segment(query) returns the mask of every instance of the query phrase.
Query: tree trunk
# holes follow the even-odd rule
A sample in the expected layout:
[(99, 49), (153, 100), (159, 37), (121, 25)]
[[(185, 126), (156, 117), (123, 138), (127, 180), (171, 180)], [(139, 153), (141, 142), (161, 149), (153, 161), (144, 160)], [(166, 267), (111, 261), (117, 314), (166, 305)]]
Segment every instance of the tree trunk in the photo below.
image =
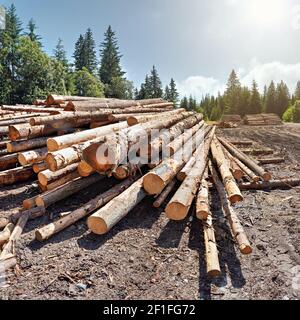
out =
[(253, 141), (245, 140), (237, 140), (233, 141), (230, 141), (230, 143), (236, 146), (251, 146), (253, 145)]
[(47, 137), (42, 137), (38, 138), (29, 140), (17, 141), (8, 142), (7, 144), (7, 148), (8, 152), (12, 153), (14, 152), (18, 152), (35, 149), (35, 148), (39, 148), (45, 146), (46, 146), (47, 141)]
[(130, 178), (121, 183), (109, 189), (105, 192), (99, 195), (95, 198), (91, 200), (76, 210), (65, 216), (41, 228), (36, 230), (35, 236), (38, 241), (42, 241), (47, 239), (64, 229), (73, 224), (84, 217), (88, 215), (95, 210), (101, 207), (123, 192), (125, 190), (134, 182), (134, 179)]
[(218, 141), (216, 137), (214, 137), (214, 138), (211, 145), (211, 150), (213, 159), (217, 165), (223, 181), (229, 199), (232, 204), (241, 201), (243, 201), (243, 197), (228, 166), (228, 163), (223, 153), (221, 144)]
[(0, 157), (0, 171), (6, 170), (11, 168), (15, 167), (18, 162), (18, 154), (16, 153), (12, 154), (11, 154), (3, 156)]
[(43, 171), (38, 174), (38, 179), (40, 183), (44, 186), (45, 186), (73, 172), (77, 171), (78, 163), (74, 163), (76, 164), (72, 164), (64, 168), (54, 172), (48, 169)]
[(230, 169), (233, 176), (237, 181), (241, 180), (241, 179), (245, 174), (241, 167), (238, 164), (235, 160), (237, 159), (233, 157), (232, 156), (227, 150), (227, 149), (222, 146), (222, 149), (224, 154), (226, 158), (229, 162), (229, 169)]
[(127, 123), (118, 123), (110, 125), (104, 127), (96, 128), (79, 132), (74, 133), (58, 137), (49, 138), (47, 144), (49, 152), (56, 151), (66, 148), (75, 144), (78, 144), (85, 141), (90, 140), (107, 135), (111, 133), (128, 127)]
[(247, 155), (255, 156), (262, 155), (268, 155), (273, 154), (273, 150), (268, 148), (263, 148), (265, 149), (241, 149), (240, 151)]
[(44, 194), (39, 195), (36, 199), (36, 205), (38, 206), (42, 206), (46, 208), (54, 203), (66, 198), (73, 194), (74, 194), (103, 179), (103, 177), (97, 174), (95, 174), (91, 176), (86, 178), (79, 178), (75, 180), (69, 182), (53, 190), (45, 192)]
[(108, 115), (108, 120), (112, 121), (113, 122), (128, 121), (128, 119), (131, 118), (133, 119), (129, 122), (128, 123), (128, 125), (132, 125), (131, 122), (134, 121), (138, 121), (134, 118), (141, 116), (152, 116), (161, 113), (154, 112), (156, 113), (132, 113), (116, 114), (112, 114)]
[(258, 165), (269, 164), (275, 164), (285, 162), (285, 159), (281, 157), (276, 157), (272, 158), (267, 158), (261, 159), (263, 158), (257, 159), (257, 162), (260, 164)]
[(0, 232), (0, 248), (7, 242), (8, 242), (9, 239), (14, 228), (14, 224), (10, 223), (6, 225), (3, 231)]
[(208, 178), (207, 167), (206, 168), (196, 199), (196, 217), (201, 220), (205, 220), (208, 219), (210, 213), (209, 202), (209, 190), (207, 178)]
[(40, 108), (38, 107), (25, 105), (21, 106), (22, 105), (14, 106), (9, 106), (6, 105), (2, 106), (3, 111), (4, 110), (13, 111), (15, 112), (18, 111), (31, 113), (35, 112), (36, 113), (40, 113), (55, 114), (59, 114), (63, 112), (65, 112), (58, 109), (52, 108)]
[(159, 208), (164, 202), (168, 196), (173, 190), (175, 187), (176, 183), (176, 179), (174, 178), (161, 193), (156, 199), (153, 203), (153, 205), (155, 208)]
[(31, 167), (29, 168), (17, 167), (19, 168), (11, 169), (0, 172), (0, 185), (10, 185), (14, 184), (18, 182), (23, 182), (28, 180), (33, 177), (34, 173)]
[(36, 196), (23, 200), (23, 208), (27, 210), (32, 208), (36, 206), (36, 200), (37, 196)]
[(19, 153), (18, 158), (19, 163), (23, 166), (39, 162), (45, 159), (48, 153), (48, 151), (47, 147), (43, 147), (45, 148), (41, 148)]
[(67, 174), (59, 179), (56, 180), (50, 183), (45, 186), (41, 185), (40, 186), (43, 192), (53, 190), (63, 185), (80, 177), (80, 175), (78, 171), (77, 170)]
[(93, 233), (100, 234), (104, 234), (106, 233), (123, 218), (139, 203), (145, 198), (146, 194), (142, 187), (143, 178), (141, 178), (134, 183), (122, 193), (109, 202), (103, 207), (99, 210), (94, 213), (88, 218), (87, 223), (89, 228)]
[(235, 147), (229, 143), (224, 139), (219, 137), (218, 139), (224, 146), (233, 156), (237, 158), (251, 169), (254, 173), (263, 178), (263, 180), (268, 181), (271, 179), (271, 173), (267, 172), (262, 168), (253, 160), (249, 157), (241, 152)]
[(81, 175), (79, 176), (85, 177), (89, 176), (96, 171), (90, 166), (90, 165), (85, 162), (86, 161), (81, 160), (78, 165), (77, 169), (79, 174)]
[(278, 188), (287, 189), (295, 187), (300, 185), (300, 179), (295, 178), (295, 179), (292, 178), (290, 179), (274, 180), (267, 182), (247, 183), (240, 183), (238, 187), (242, 190), (259, 190), (274, 189)]
[(98, 128), (101, 127), (115, 123), (116, 122), (108, 121), (110, 120), (106, 120), (104, 121), (99, 121), (91, 122), (90, 125), (90, 129)]
[(105, 102), (105, 101), (109, 101), (112, 99), (93, 97), (76, 96), (60, 95), (48, 95), (48, 96), (45, 102), (48, 105), (63, 104), (68, 101), (89, 101), (89, 100)]
[(18, 211), (20, 212), (15, 213), (10, 216), (10, 219), (14, 224), (22, 215), (27, 214), (29, 215), (29, 220), (33, 220), (44, 215), (46, 212), (46, 211), (45, 207), (36, 207), (36, 206), (34, 207), (29, 209), (23, 210)]
[(20, 139), (29, 139), (44, 136), (55, 133), (58, 130), (49, 126), (44, 125), (36, 126), (31, 126), (31, 125), (27, 123), (25, 124), (21, 124), (17, 125), (9, 126), (9, 138), (13, 141)]
[(46, 162), (45, 161), (41, 161), (43, 162), (35, 163), (33, 165), (33, 170), (37, 175), (40, 172), (48, 169), (48, 166)]
[(0, 229), (1, 231), (4, 227), (5, 228), (6, 225), (10, 222), (8, 218), (2, 217), (0, 217)]
[(239, 246), (241, 253), (246, 254), (251, 254), (252, 250), (251, 246), (243, 228), (239, 220), (237, 215), (231, 205), (228, 199), (223, 185), (219, 178), (216, 170), (210, 161), (209, 166), (216, 189), (217, 189), (224, 213), (229, 222), (233, 235), (237, 242)]

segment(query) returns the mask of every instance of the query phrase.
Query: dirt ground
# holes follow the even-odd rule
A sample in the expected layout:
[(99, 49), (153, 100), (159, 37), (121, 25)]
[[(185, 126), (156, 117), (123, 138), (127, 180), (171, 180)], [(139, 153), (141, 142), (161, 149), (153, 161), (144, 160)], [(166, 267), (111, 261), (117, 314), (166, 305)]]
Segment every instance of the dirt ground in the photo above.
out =
[[(20, 269), (6, 273), (6, 281), (0, 290), (0, 299), (300, 299), (300, 187), (289, 190), (255, 191), (243, 192), (246, 200), (235, 207), (254, 249), (251, 256), (241, 256), (232, 239), (228, 225), (220, 208), (219, 199), (213, 189), (211, 203), (222, 271), (222, 275), (216, 279), (211, 279), (206, 276), (202, 226), (200, 222), (190, 217), (182, 222), (169, 221), (161, 210), (154, 209), (152, 205), (153, 199), (147, 198), (105, 236), (97, 236), (89, 233), (84, 219), (42, 244), (34, 240), (34, 229), (56, 218), (59, 213), (73, 210), (86, 201), (115, 183), (112, 179), (106, 184), (84, 190), (79, 194), (50, 207), (47, 215), (29, 223), (17, 248)], [(251, 139), (261, 145), (272, 148), (276, 153), (285, 157), (287, 162), (277, 165), (267, 165), (276, 178), (298, 177), (300, 173), (300, 125), (290, 125), (263, 127), (250, 127), (244, 126), (234, 129), (221, 129), (226, 137)], [(17, 210), (24, 199), (37, 194), (33, 184), (24, 184), (0, 190), (0, 216), (5, 216)]]

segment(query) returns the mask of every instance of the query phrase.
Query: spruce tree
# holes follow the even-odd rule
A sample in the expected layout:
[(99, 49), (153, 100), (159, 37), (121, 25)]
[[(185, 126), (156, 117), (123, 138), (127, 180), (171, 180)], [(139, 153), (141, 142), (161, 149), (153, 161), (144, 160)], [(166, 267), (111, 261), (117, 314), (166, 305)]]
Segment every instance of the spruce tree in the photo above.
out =
[(122, 78), (126, 72), (123, 72), (120, 64), (121, 54), (119, 53), (119, 49), (115, 33), (110, 25), (104, 35), (104, 40), (101, 45), (100, 56), (101, 59), (100, 62), (99, 76), (102, 82), (107, 85), (111, 84), (113, 78)]
[(225, 92), (226, 104), (227, 108), (226, 112), (231, 114), (240, 113), (241, 111), (241, 104), (240, 106), (241, 100), (241, 85), (239, 80), (234, 70), (232, 70), (227, 83), (227, 87)]
[(167, 85), (166, 85), (164, 93), (164, 99), (167, 101), (171, 101), (170, 90), (169, 86)]
[(185, 95), (181, 101), (180, 106), (180, 108), (186, 108), (184, 109), (188, 110), (189, 103), (187, 98)]
[(64, 67), (68, 68), (68, 62), (65, 49), (61, 38), (60, 39), (59, 37), (58, 42), (54, 50), (54, 56), (56, 59), (58, 61), (62, 63)]
[(261, 98), (258, 90), (257, 83), (253, 80), (251, 92), (251, 95), (249, 109), (248, 113), (253, 114), (261, 113), (262, 111), (262, 107)]
[(81, 33), (76, 43), (75, 44), (75, 50), (73, 55), (74, 59), (75, 70), (78, 71), (82, 69), (85, 65), (84, 64), (84, 38), (82, 34)]
[(281, 117), (288, 107), (289, 103), (290, 96), (288, 88), (286, 84), (282, 81), (277, 85), (276, 89), (276, 93), (275, 112), (276, 113)]
[(294, 94), (294, 99), (296, 100), (300, 100), (300, 81), (298, 81), (296, 87)]
[(153, 66), (149, 78), (149, 82), (150, 94), (149, 98), (161, 98), (163, 95), (162, 84), (155, 66)]
[(97, 62), (95, 48), (95, 41), (94, 41), (92, 32), (90, 28), (88, 28), (85, 34), (83, 45), (83, 67), (85, 67), (90, 73), (94, 74), (95, 71), (97, 66)]
[(275, 113), (276, 107), (276, 90), (275, 86), (274, 81), (271, 81), (271, 82), (268, 88), (266, 98), (266, 104), (265, 109), (267, 113)]
[(42, 46), (41, 41), (40, 43), (41, 37), (41, 36), (36, 33), (36, 29), (37, 29), (36, 25), (33, 19), (31, 18), (28, 23), (27, 28), (28, 28), (28, 32), (26, 34), (30, 39), (31, 41), (35, 42), (40, 46)]
[(170, 85), (169, 84), (170, 94), (170, 102), (171, 100), (174, 104), (176, 106), (178, 102), (178, 99), (179, 95), (176, 88), (176, 84), (173, 78), (171, 78)]

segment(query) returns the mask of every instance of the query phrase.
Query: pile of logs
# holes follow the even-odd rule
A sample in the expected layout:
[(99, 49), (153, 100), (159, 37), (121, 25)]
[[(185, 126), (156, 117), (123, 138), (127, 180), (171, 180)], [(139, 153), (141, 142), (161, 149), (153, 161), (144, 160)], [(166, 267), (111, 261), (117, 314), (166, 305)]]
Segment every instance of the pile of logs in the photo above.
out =
[(224, 128), (233, 128), (238, 127), (242, 120), (241, 116), (237, 114), (226, 114), (225, 116), (224, 114), (218, 124), (219, 127)]
[(243, 119), (243, 123), (247, 125), (255, 126), (272, 125), (278, 125), (282, 124), (282, 122), (280, 118), (277, 114), (269, 113), (264, 113), (260, 114), (253, 114), (245, 115)]
[[(154, 207), (164, 206), (166, 216), (173, 220), (184, 220), (192, 211), (203, 222), (207, 267), (208, 274), (212, 276), (220, 275), (217, 245), (214, 232), (209, 190), (214, 187), (220, 197), (220, 204), (231, 228), (233, 238), (242, 254), (249, 254), (252, 250), (242, 225), (234, 208), (234, 204), (243, 200), (242, 190), (295, 186), (300, 183), (300, 179), (291, 179), (287, 181), (272, 180), (271, 173), (264, 169), (261, 164), (281, 162), (279, 158), (259, 159), (252, 158), (253, 152), (243, 152), (243, 150), (253, 150), (251, 141), (229, 141), (215, 134), (216, 127), (204, 124), (202, 115), (182, 109), (174, 109), (171, 103), (158, 99), (135, 101), (128, 101), (111, 99), (56, 96), (50, 95), (45, 102), (35, 101), (36, 106), (28, 109), (58, 110), (57, 113), (48, 113), (31, 116), (28, 122), (8, 125), (8, 131), (0, 145), (5, 154), (0, 157), (0, 170), (7, 170), (0, 174), (0, 185), (24, 181), (17, 172), (27, 179), (32, 178), (36, 173), (40, 194), (25, 200), (20, 211), (6, 219), (0, 220), (0, 228), (5, 228), (0, 234), (0, 267), (10, 267), (16, 264), (16, 259), (14, 246), (28, 220), (37, 218), (45, 214), (48, 207), (92, 185), (96, 186), (112, 176), (118, 179), (119, 183), (75, 210), (35, 230), (35, 237), (39, 242), (47, 239), (83, 218), (87, 218), (87, 224), (92, 233), (101, 235), (107, 233), (137, 205), (146, 197), (154, 196)], [(126, 163), (125, 159), (132, 153), (145, 156), (148, 162)], [(135, 149), (137, 138), (146, 135), (148, 139), (142, 140), (139, 149)], [(187, 144), (192, 150), (191, 156), (185, 158)], [(152, 129), (169, 129), (165, 131), (157, 131), (157, 135), (152, 136)], [(121, 137), (126, 137), (126, 144)], [(106, 151), (99, 154), (99, 149)], [(166, 199), (172, 195), (167, 204)]]

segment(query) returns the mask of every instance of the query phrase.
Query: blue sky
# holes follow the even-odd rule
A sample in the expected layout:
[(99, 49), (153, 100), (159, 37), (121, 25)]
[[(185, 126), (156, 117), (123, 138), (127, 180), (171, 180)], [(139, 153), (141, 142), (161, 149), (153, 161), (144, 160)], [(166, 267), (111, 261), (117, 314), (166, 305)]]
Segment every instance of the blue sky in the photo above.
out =
[(116, 32), (122, 54), (122, 64), (130, 79), (138, 86), (155, 63), (164, 84), (174, 77), (182, 94), (190, 94), (200, 98), (202, 94), (222, 91), (232, 67), (236, 69), (243, 84), (249, 85), (254, 77), (258, 81), (260, 88), (272, 79), (286, 81), (292, 91), (295, 87), (296, 81), (300, 79), (300, 1), (294, 0), (150, 0), (84, 0), (42, 0), (0, 0), (0, 4), (8, 6), (13, 2), (25, 26), (31, 17), (35, 20), (46, 51), (51, 54), (59, 36), (62, 40), (70, 58), (74, 49), (74, 44), (80, 33), (84, 33), (89, 26), (92, 30), (98, 48), (106, 28), (110, 23)]

